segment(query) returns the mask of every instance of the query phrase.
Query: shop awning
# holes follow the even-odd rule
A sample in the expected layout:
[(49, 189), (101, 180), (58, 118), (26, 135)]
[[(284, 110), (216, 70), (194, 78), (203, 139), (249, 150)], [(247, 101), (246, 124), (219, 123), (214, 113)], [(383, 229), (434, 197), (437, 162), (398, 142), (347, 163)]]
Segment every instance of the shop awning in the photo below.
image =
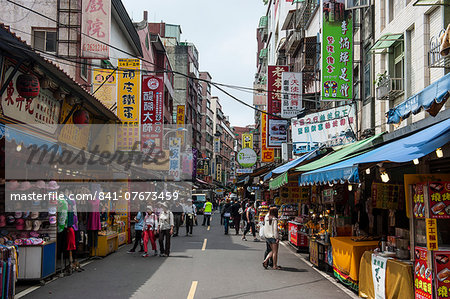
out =
[(371, 52), (375, 53), (376, 50), (381, 51), (385, 49), (390, 48), (395, 42), (403, 40), (403, 34), (401, 33), (393, 34), (389, 33), (380, 37), (370, 50)]
[(274, 175), (272, 174), (280, 174), (285, 172), (297, 166), (301, 163), (305, 161), (313, 158), (317, 156), (318, 154), (318, 150), (314, 150), (296, 159), (286, 163), (276, 168), (270, 172), (265, 176), (263, 180), (265, 181), (269, 179)]
[(289, 173), (285, 172), (271, 181), (269, 183), (269, 188), (270, 190), (274, 190), (279, 188), (282, 186), (287, 184), (288, 182), (288, 174)]
[(246, 177), (242, 179), (237, 182), (236, 184), (244, 184), (244, 185), (248, 183), (250, 178), (250, 176), (246, 175), (248, 176), (244, 176)]
[(394, 141), (381, 146), (375, 149), (341, 162), (302, 174), (299, 180), (299, 185), (317, 183), (331, 183), (346, 182), (355, 183), (359, 181), (358, 168), (358, 164), (382, 162), (386, 161), (400, 163), (411, 161), (422, 157), (430, 153), (443, 146), (450, 141), (450, 118), (444, 121), (411, 135)]
[(61, 147), (56, 143), (56, 140), (53, 141), (44, 137), (43, 135), (34, 135), (32, 132), (28, 133), (20, 130), (14, 127), (9, 126), (0, 124), (0, 130), (4, 132), (5, 137), (7, 141), (13, 141), (18, 144), (22, 144), (23, 146), (28, 147), (31, 145), (35, 145), (38, 147), (45, 145), (50, 149), (52, 146), (57, 145), (57, 151), (60, 155), (61, 151)]
[(411, 113), (415, 114), (419, 113), (423, 109), (428, 110), (431, 115), (435, 116), (448, 98), (450, 94), (450, 73), (449, 73), (427, 87), (420, 92), (410, 97), (398, 105), (387, 112), (387, 123), (392, 124), (396, 124), (409, 117)]
[(306, 172), (310, 171), (331, 165), (339, 162), (353, 155), (358, 152), (368, 149), (381, 142), (381, 138), (380, 138), (382, 134), (379, 134), (372, 137), (353, 143), (342, 148), (322, 158), (312, 162), (296, 168), (296, 171)]

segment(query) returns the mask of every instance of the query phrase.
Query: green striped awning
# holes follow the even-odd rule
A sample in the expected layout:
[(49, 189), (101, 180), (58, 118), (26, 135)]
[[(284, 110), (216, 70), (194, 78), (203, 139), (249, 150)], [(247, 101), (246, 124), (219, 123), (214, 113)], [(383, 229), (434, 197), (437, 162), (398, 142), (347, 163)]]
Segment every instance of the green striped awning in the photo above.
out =
[(287, 184), (288, 184), (288, 173), (286, 172), (269, 182), (269, 188), (270, 190), (274, 190), (279, 188)]
[(401, 33), (399, 34), (386, 34), (380, 37), (374, 45), (369, 51), (374, 52), (378, 50), (383, 50), (389, 48), (395, 43), (398, 41), (403, 41), (403, 34)]
[(268, 16), (262, 16), (260, 19), (258, 28), (267, 28), (268, 24)]
[(268, 50), (266, 47), (265, 49), (261, 49), (260, 53), (259, 54), (259, 58), (263, 58), (267, 57), (268, 51)]

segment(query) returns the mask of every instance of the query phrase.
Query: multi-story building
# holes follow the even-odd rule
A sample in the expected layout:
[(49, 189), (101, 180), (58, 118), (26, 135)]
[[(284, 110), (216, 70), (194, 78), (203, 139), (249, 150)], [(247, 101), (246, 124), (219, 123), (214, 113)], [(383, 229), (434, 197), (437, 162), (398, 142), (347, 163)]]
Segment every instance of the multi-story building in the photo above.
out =
[(95, 66), (104, 68), (117, 67), (119, 58), (131, 58), (142, 57), (142, 50), (139, 37), (127, 12), (121, 0), (112, 0), (110, 11), (110, 24), (103, 24), (109, 33), (109, 42), (101, 44), (109, 49), (108, 58), (96, 59), (84, 59), (81, 51), (82, 33), (86, 29), (82, 26), (83, 14), (89, 13), (81, 9), (81, 0), (57, 0), (41, 1), (25, 5), (37, 13), (32, 12), (6, 1), (2, 0), (0, 3), (2, 7), (3, 21), (9, 25), (11, 30), (21, 35), (23, 40), (30, 44), (34, 49), (54, 62), (78, 83), (86, 87), (92, 86), (92, 70)]

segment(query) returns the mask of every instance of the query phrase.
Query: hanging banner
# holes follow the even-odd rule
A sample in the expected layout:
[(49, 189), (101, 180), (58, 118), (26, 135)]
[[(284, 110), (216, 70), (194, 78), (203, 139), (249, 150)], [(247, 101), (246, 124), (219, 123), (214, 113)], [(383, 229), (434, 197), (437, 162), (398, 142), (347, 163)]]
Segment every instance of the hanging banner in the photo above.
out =
[(374, 287), (375, 299), (384, 299), (386, 298), (385, 293), (386, 271), (388, 258), (382, 257), (378, 255), (374, 254), (372, 254), (372, 261), (371, 259), (372, 267), (372, 275), (373, 283)]
[(222, 166), (221, 164), (217, 164), (216, 175), (216, 180), (221, 182), (222, 180)]
[(164, 86), (163, 77), (144, 75), (142, 78), (141, 111), (141, 141), (142, 151), (147, 155), (151, 149), (155, 153), (162, 150), (163, 126), (163, 116), (164, 94)]
[(273, 162), (274, 160), (274, 149), (270, 148), (267, 148), (267, 114), (262, 112), (261, 117), (261, 161), (264, 162)]
[(302, 73), (286, 72), (282, 72), (282, 87), (283, 95), (282, 93), (281, 112), (281, 117), (286, 118), (292, 118), (297, 116), (302, 108)]
[(437, 299), (442, 299), (450, 297), (450, 251), (440, 251), (435, 253), (434, 260), (435, 282), (435, 288), (437, 291)]
[(430, 217), (437, 219), (450, 219), (450, 182), (429, 182), (428, 186), (429, 190), (429, 197)]
[(181, 139), (177, 137), (170, 137), (169, 140), (169, 154), (170, 152), (169, 161), (169, 175), (173, 176), (175, 181), (179, 181), (181, 176), (181, 157), (180, 153), (181, 147)]
[(414, 277), (415, 295), (415, 299), (432, 299), (432, 272), (431, 265), (428, 265), (428, 259), (427, 248), (419, 247), (415, 247)]
[(109, 59), (110, 32), (111, 22), (111, 0), (83, 0), (81, 6), (81, 32), (82, 30), (81, 39), (81, 58), (105, 59)]
[(353, 95), (353, 56), (352, 52), (353, 48), (353, 23), (351, 10), (345, 10), (345, 0), (324, 0), (323, 5), (322, 51), (322, 100), (336, 100), (340, 101), (345, 100), (351, 100)]
[(243, 135), (242, 133), (242, 148), (249, 148), (253, 149), (253, 134), (248, 133), (244, 133)]
[(318, 148), (323, 145), (329, 147), (338, 146), (352, 143), (356, 140), (354, 133), (356, 130), (356, 116), (354, 107), (349, 105), (339, 107), (330, 109), (315, 113), (312, 113), (302, 118), (292, 120), (292, 138), (295, 153), (304, 153)]
[(117, 146), (117, 150), (128, 151), (140, 149), (139, 143), (140, 137), (139, 122), (140, 86), (141, 82), (140, 75), (140, 59), (118, 59), (118, 65), (119, 69), (117, 74), (118, 78), (117, 116), (123, 123), (118, 127)]
[(117, 98), (117, 79), (116, 81), (117, 74), (114, 70), (108, 69), (93, 69), (93, 90), (95, 91), (95, 95), (100, 101), (102, 103), (108, 108), (112, 107), (116, 104)]
[[(268, 92), (267, 109), (267, 113), (274, 115), (281, 115), (282, 85), (282, 73), (289, 70), (289, 66), (273, 66), (268, 66), (268, 73), (267, 88)], [(267, 147), (279, 148), (283, 142), (287, 142), (287, 120), (280, 120), (273, 116), (269, 116), (267, 122), (268, 122), (267, 137)]]
[[(177, 129), (180, 128), (182, 128), (184, 126), (185, 118), (185, 106), (183, 105), (177, 105), (177, 110), (176, 119)], [(184, 143), (184, 132), (180, 131), (177, 132), (177, 137), (181, 138), (182, 139), (182, 143)]]

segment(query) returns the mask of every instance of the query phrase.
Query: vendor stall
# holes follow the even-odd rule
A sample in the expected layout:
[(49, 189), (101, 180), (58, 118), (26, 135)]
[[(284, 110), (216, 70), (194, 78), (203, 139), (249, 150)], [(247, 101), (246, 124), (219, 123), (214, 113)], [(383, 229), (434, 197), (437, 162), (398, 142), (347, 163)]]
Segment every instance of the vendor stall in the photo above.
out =
[(333, 268), (335, 277), (343, 283), (355, 290), (359, 290), (358, 289), (360, 262), (361, 258), (365, 251), (372, 250), (378, 247), (378, 241), (369, 240), (359, 237), (334, 237), (330, 238), (332, 246), (333, 262)]

